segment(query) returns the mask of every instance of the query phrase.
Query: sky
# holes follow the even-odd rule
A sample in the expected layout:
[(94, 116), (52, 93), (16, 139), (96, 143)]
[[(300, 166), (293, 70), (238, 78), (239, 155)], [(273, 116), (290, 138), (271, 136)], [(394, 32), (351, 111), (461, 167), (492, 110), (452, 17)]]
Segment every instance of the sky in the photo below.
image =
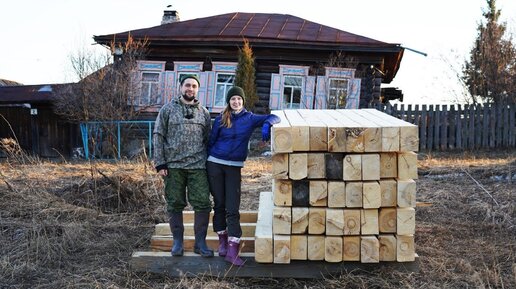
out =
[[(404, 0), (321, 0), (315, 1), (299, 0), (219, 1), (203, 0), (149, 0), (145, 1), (137, 0), (19, 0), (4, 2), (0, 9), (0, 26), (2, 30), (0, 44), (0, 78), (20, 82), (26, 85), (69, 82), (75, 80), (70, 63), (70, 56), (80, 50), (86, 50), (95, 53), (106, 53), (107, 49), (93, 43), (93, 35), (104, 35), (160, 25), (163, 11), (167, 9), (178, 10), (181, 21), (233, 12), (270, 13), (289, 14), (345, 31), (389, 43), (397, 43), (405, 47), (426, 53), (427, 57), (406, 49), (397, 75), (390, 84), (382, 84), (382, 87), (396, 87), (403, 90), (405, 103), (433, 104), (463, 101), (463, 91), (457, 77), (476, 37), (478, 25), (483, 18), (482, 13), (487, 7), (485, 0), (438, 0), (426, 1)], [(501, 20), (506, 22), (511, 33), (516, 36), (516, 0), (497, 0), (497, 8), (502, 10)]]

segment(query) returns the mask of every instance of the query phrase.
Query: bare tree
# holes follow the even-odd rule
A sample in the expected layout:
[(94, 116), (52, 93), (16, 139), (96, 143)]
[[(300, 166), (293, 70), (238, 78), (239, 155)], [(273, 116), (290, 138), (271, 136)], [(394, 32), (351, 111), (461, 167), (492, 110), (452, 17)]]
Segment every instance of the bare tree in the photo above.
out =
[(77, 83), (59, 87), (55, 94), (54, 104), (55, 112), (72, 121), (82, 121), (125, 120), (134, 118), (140, 111), (131, 108), (137, 97), (138, 85), (135, 77), (136, 61), (145, 57), (147, 48), (147, 41), (135, 41), (130, 35), (126, 42), (120, 43), (112, 42), (110, 49), (113, 54), (116, 50), (122, 52), (121, 56), (113, 62), (111, 56), (96, 57), (92, 54), (81, 51), (71, 56), (70, 60), (75, 73), (79, 79)]
[(463, 71), (463, 78), (475, 102), (482, 100), (505, 103), (508, 102), (516, 102), (516, 49), (513, 43), (512, 35), (506, 33), (506, 23), (498, 23), (501, 11), (496, 9), (496, 0), (486, 0), (489, 9), (483, 13), (485, 22), (481, 22), (478, 27), (478, 35), (470, 54), (470, 59), (465, 63)]

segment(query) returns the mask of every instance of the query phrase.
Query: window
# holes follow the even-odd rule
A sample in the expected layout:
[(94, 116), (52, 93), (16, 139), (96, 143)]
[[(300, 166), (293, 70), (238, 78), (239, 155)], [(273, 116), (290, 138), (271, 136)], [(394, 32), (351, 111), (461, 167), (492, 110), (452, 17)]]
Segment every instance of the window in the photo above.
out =
[(142, 82), (141, 93), (139, 101), (139, 105), (142, 106), (161, 104), (162, 100), (158, 89), (159, 85), (160, 73), (154, 72), (142, 72)]
[(302, 91), (303, 77), (291, 76), (285, 76), (284, 80), (283, 93), (283, 109), (296, 109), (300, 108), (301, 98)]
[(348, 79), (330, 78), (329, 81), (329, 86), (328, 103), (327, 107), (330, 109), (341, 109), (345, 108), (346, 104), (346, 100), (348, 93)]
[(223, 107), (226, 105), (225, 100), (226, 94), (229, 89), (230, 88), (234, 85), (235, 75), (233, 74), (221, 73), (217, 73), (216, 93), (214, 98), (214, 102), (213, 106), (216, 107)]

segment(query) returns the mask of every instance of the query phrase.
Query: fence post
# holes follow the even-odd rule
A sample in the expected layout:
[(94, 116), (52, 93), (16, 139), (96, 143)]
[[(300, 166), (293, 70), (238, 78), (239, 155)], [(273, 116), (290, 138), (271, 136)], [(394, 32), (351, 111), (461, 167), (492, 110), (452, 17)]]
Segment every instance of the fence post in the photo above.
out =
[(488, 148), (488, 144), (489, 144), (488, 140), (489, 140), (488, 130), (490, 118), (490, 115), (489, 104), (484, 103), (483, 106), (482, 125), (482, 148)]
[(434, 121), (434, 145), (434, 149), (437, 149), (437, 151), (440, 147), (439, 143), (440, 133), (440, 105), (435, 105), (434, 116), (435, 114)]
[(448, 108), (447, 104), (442, 106), (441, 123), (440, 146), (441, 150), (447, 150), (448, 148)]
[(456, 135), (455, 137), (456, 131), (456, 126), (457, 122), (456, 121), (455, 104), (451, 104), (453, 105), (450, 105), (450, 108), (448, 116), (449, 122), (449, 133), (448, 148), (452, 149), (456, 148)]
[(426, 150), (427, 148), (426, 142), (427, 130), (427, 107), (426, 105), (422, 105), (421, 112), (421, 120), (419, 130), (420, 150)]
[(431, 150), (433, 149), (433, 145), (434, 131), (435, 131), (434, 126), (434, 105), (429, 105), (428, 115), (429, 117), (428, 126), (427, 145), (427, 149)]

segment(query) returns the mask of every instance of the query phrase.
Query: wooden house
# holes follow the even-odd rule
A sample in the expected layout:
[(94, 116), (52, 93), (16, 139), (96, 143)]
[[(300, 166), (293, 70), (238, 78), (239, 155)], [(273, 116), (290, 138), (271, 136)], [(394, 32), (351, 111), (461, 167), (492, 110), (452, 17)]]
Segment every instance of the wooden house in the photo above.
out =
[[(26, 152), (43, 157), (53, 158), (66, 157), (70, 156), (73, 148), (81, 145), (78, 126), (65, 120), (54, 112), (52, 103), (53, 93), (57, 87), (66, 84), (44, 84), (42, 85), (30, 85), (0, 86), (0, 138), (10, 138), (16, 140), (21, 148)], [(0, 148), (0, 157), (4, 155)]]
[(404, 50), (399, 44), (387, 43), (333, 28), (290, 15), (261, 13), (230, 13), (180, 22), (176, 11), (165, 11), (162, 24), (158, 26), (106, 35), (93, 36), (96, 43), (108, 46), (113, 42), (123, 42), (130, 36), (137, 40), (148, 39), (149, 51), (146, 60), (139, 62), (137, 76), (141, 88), (139, 105), (152, 108), (148, 112), (155, 112), (164, 104), (177, 95), (179, 75), (196, 73), (201, 79), (199, 99), (211, 112), (216, 113), (224, 109), (225, 93), (233, 84), (238, 58), (238, 49), (242, 47), (244, 38), (249, 41), (255, 57), (256, 81), (259, 100), (255, 109), (258, 113), (274, 109), (321, 109), (366, 107), (370, 103), (378, 102), (380, 97), (380, 83), (390, 83), (398, 71)]

